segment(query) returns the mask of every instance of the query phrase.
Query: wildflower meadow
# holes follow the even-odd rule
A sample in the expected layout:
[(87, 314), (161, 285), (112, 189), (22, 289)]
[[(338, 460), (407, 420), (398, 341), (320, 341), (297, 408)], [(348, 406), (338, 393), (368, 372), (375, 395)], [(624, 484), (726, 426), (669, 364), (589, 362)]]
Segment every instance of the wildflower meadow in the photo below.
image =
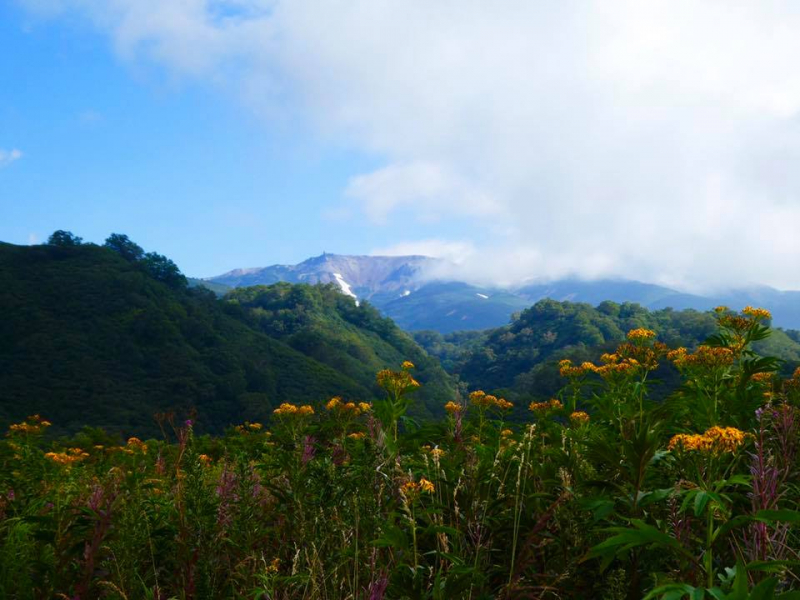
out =
[[(750, 306), (740, 312), (717, 308), (718, 331), (697, 348), (667, 348), (650, 329), (631, 329), (625, 342), (598, 362), (559, 363), (564, 386), (557, 397), (531, 403), (523, 420), (511, 416), (516, 406), (499, 396), (473, 389), (440, 399), (447, 416), (441, 421), (414, 420), (407, 415), (419, 388), (411, 361), (376, 374), (384, 399), (322, 398), (316, 403), (281, 403), (268, 423), (245, 422), (216, 437), (196, 434), (192, 416), (157, 415), (161, 439), (119, 439), (93, 428), (68, 438), (51, 438), (46, 413), (12, 425), (0, 445), (0, 597), (12, 599), (210, 599), (221, 598), (337, 600), (526, 598), (628, 600), (641, 598), (758, 600), (800, 598), (800, 501), (798, 450), (800, 446), (800, 368), (787, 380), (777, 376), (781, 361), (755, 353), (753, 344), (770, 336), (770, 313)], [(682, 385), (664, 400), (652, 398), (657, 366), (671, 362), (681, 374)]]

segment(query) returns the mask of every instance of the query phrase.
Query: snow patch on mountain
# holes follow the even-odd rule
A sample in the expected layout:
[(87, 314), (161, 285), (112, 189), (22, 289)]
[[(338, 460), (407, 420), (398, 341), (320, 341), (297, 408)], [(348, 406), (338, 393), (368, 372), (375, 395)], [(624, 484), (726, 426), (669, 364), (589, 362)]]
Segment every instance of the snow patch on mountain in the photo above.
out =
[(480, 293), (476, 293), (477, 296), (483, 299), (488, 299), (489, 297), (490, 296)]
[(357, 296), (352, 290), (350, 285), (344, 280), (343, 276), (339, 273), (333, 273), (335, 279), (344, 294), (353, 297), (355, 300), (356, 306), (359, 306), (359, 302)]

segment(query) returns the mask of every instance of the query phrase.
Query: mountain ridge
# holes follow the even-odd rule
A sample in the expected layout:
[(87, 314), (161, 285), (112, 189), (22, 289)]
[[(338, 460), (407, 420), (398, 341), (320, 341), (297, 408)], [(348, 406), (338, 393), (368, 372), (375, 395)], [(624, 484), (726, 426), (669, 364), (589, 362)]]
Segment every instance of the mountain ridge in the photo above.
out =
[(720, 304), (740, 308), (753, 303), (772, 310), (775, 325), (800, 330), (800, 291), (780, 290), (766, 286), (753, 286), (703, 295), (675, 289), (657, 284), (618, 278), (587, 280), (568, 278), (544, 282), (529, 280), (516, 285), (496, 286), (476, 284), (447, 275), (450, 263), (443, 259), (419, 255), (394, 256), (350, 255), (324, 253), (293, 265), (275, 265), (258, 268), (237, 269), (204, 280), (210, 285), (237, 287), (286, 281), (292, 283), (333, 283), (358, 301), (367, 300), (407, 331), (433, 330), (445, 333), (461, 330), (481, 330), (505, 325), (520, 311), (543, 299), (586, 303), (596, 306), (605, 301), (637, 303), (648, 309), (657, 310), (666, 308), (708, 310)]

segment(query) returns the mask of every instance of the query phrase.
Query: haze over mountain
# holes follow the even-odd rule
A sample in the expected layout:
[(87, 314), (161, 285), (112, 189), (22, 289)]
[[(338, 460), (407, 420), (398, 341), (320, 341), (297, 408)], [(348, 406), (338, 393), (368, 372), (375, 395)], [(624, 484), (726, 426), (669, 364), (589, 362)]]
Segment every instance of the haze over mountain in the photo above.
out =
[(367, 300), (407, 330), (433, 330), (445, 333), (461, 330), (478, 330), (506, 325), (514, 314), (545, 298), (597, 305), (605, 301), (637, 303), (649, 309), (665, 308), (707, 310), (719, 305), (741, 308), (747, 305), (759, 305), (771, 309), (776, 327), (800, 329), (800, 292), (778, 290), (765, 286), (730, 290), (712, 295), (699, 295), (639, 281), (608, 279), (589, 280), (567, 279), (543, 282), (529, 282), (503, 286), (483, 286), (458, 279), (449, 262), (443, 259), (416, 255), (406, 256), (359, 256), (324, 253), (295, 265), (273, 265), (268, 267), (239, 269), (201, 281), (206, 285), (238, 287), (284, 281), (294, 283), (333, 283), (357, 301)]

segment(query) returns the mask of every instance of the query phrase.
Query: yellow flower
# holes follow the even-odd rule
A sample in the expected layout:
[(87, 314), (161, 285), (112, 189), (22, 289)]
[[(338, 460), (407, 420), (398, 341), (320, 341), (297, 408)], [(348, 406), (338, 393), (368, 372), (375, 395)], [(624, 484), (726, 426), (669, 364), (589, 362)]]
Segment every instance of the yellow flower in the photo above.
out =
[(298, 407), (297, 411), (300, 416), (309, 416), (315, 414), (315, 412), (312, 406), (308, 405), (304, 405), (299, 407)]
[(770, 320), (772, 317), (770, 311), (766, 309), (762, 308), (757, 308), (750, 306), (746, 306), (742, 311), (742, 313), (753, 318), (755, 320)]
[(513, 403), (510, 402), (502, 398), (500, 398), (495, 401), (495, 406), (500, 409), (503, 410), (507, 410), (513, 408)]
[(460, 413), (464, 407), (462, 405), (452, 401), (450, 401), (445, 404), (444, 408), (449, 414), (454, 415)]
[(421, 490), (427, 493), (433, 493), (435, 490), (434, 484), (425, 478), (421, 478), (420, 483), (419, 481)]
[(370, 403), (364, 402), (361, 402), (357, 405), (363, 414), (372, 410), (372, 406)]
[(771, 382), (775, 374), (768, 372), (758, 372), (760, 373), (755, 373), (751, 376), (751, 380), (756, 383), (761, 384), (767, 384)]
[(298, 412), (298, 407), (290, 403), (282, 403), (279, 407), (272, 412), (275, 414), (281, 416), (285, 416), (295, 414)]
[(583, 411), (576, 411), (571, 413), (569, 417), (570, 421), (574, 424), (579, 426), (588, 423), (590, 419), (589, 415)]
[(130, 437), (127, 442), (127, 449), (130, 453), (141, 452), (142, 454), (146, 454), (148, 449), (146, 445), (139, 438), (135, 437)]
[(278, 573), (280, 564), (280, 558), (274, 558), (269, 565), (265, 568), (266, 573), (270, 574), (274, 574)]
[(710, 428), (703, 434), (678, 434), (672, 437), (668, 445), (668, 450), (673, 451), (677, 449), (685, 451), (698, 451), (707, 453), (712, 452), (717, 454), (734, 452), (743, 444), (748, 435), (736, 428), (715, 426)]
[(642, 342), (653, 338), (657, 335), (654, 331), (644, 328), (635, 328), (637, 329), (630, 330), (627, 335), (627, 339), (634, 342)]
[(212, 458), (206, 454), (202, 454), (198, 456), (198, 458), (199, 462), (204, 466), (208, 466), (212, 463)]
[(53, 452), (49, 452), (45, 454), (45, 458), (63, 466), (70, 467), (75, 463), (80, 462), (89, 457), (89, 454), (78, 448), (70, 448), (65, 451), (57, 453)]
[(348, 435), (347, 437), (354, 440), (360, 440), (364, 438), (365, 437), (365, 433), (361, 432), (356, 432)]
[(469, 398), (472, 403), (479, 406), (483, 406), (487, 404), (485, 399), (487, 395), (484, 391), (480, 390), (476, 390), (469, 394)]
[(326, 409), (330, 411), (332, 411), (339, 407), (341, 404), (341, 398), (337, 396), (333, 397), (333, 399), (332, 397), (326, 405)]
[(437, 460), (446, 454), (445, 450), (438, 448), (433, 448), (431, 451), (431, 455)]
[(501, 437), (505, 438), (513, 435), (513, 431), (509, 429), (503, 429), (500, 433)]
[(415, 368), (415, 365), (411, 362), (407, 360), (402, 363), (401, 368), (405, 370), (407, 370)]
[(714, 312), (719, 313), (724, 313), (728, 311), (729, 309), (727, 306), (721, 305), (714, 308)]
[(559, 400), (555, 398), (545, 402), (532, 402), (529, 406), (529, 410), (536, 412), (543, 412), (553, 410), (559, 410), (563, 409), (563, 404)]

